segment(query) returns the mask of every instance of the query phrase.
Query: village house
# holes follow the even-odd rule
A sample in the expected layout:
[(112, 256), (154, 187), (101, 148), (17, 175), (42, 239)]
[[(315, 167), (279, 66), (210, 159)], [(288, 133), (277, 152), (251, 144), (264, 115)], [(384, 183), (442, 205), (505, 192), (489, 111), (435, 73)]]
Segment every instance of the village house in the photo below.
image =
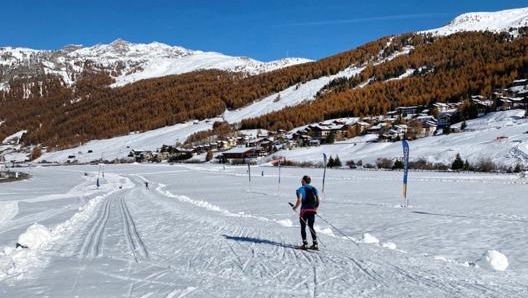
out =
[(510, 97), (518, 97), (519, 92), (523, 92), (528, 91), (528, 79), (521, 79), (517, 80), (514, 80), (511, 84), (507, 89), (506, 91), (506, 95)]
[(289, 148), (310, 146), (312, 138), (313, 137), (307, 134), (306, 134), (304, 130), (300, 130), (300, 131), (295, 132), (292, 136), (290, 147)]
[(450, 127), (451, 124), (457, 121), (458, 121), (458, 110), (456, 109), (448, 109), (450, 110), (445, 110), (440, 112), (437, 117), (438, 117), (437, 122), (437, 129), (442, 129)]
[[(413, 137), (417, 138), (421, 138), (423, 137), (432, 136), (433, 135), (437, 128), (437, 121), (433, 116), (429, 115), (419, 115), (410, 122), (410, 126), (414, 129), (415, 136)], [(418, 125), (413, 125), (413, 123), (415, 123)], [(411, 129), (409, 127), (408, 131)]]
[(334, 135), (334, 140), (338, 141), (353, 137), (358, 135), (357, 132), (356, 127), (350, 124), (346, 124), (336, 123), (330, 127), (331, 131)]
[(261, 137), (259, 138), (258, 138), (250, 140), (246, 143), (246, 147), (249, 147), (266, 146), (273, 142), (272, 141), (270, 138), (265, 137)]
[(323, 139), (327, 137), (331, 132), (329, 125), (325, 124), (316, 124), (314, 125), (309, 125), (308, 128), (307, 132), (312, 138), (319, 139)]
[(470, 97), (473, 103), (476, 107), (479, 115), (485, 114), (491, 111), (492, 108), (494, 104), (494, 101), (488, 99), (483, 96), (479, 95), (474, 95)]
[(507, 97), (499, 96), (496, 100), (496, 102), (497, 110), (502, 111), (509, 110), (512, 108), (513, 104)]
[(412, 115), (417, 114), (422, 107), (420, 106), (405, 106), (403, 107), (398, 107), (396, 108), (396, 112), (400, 115), (404, 117), (408, 115)]
[(247, 159), (256, 158), (257, 158), (259, 154), (259, 150), (255, 147), (234, 147), (224, 152), (220, 155), (217, 157), (220, 159), (224, 162), (233, 163), (239, 163), (237, 164), (244, 163)]
[[(361, 134), (364, 130), (369, 124), (364, 122), (350, 121), (341, 120), (334, 120), (330, 122), (326, 122), (310, 125), (302, 132), (308, 135), (315, 140), (319, 140), (319, 144), (333, 133), (333, 138), (337, 141), (342, 140), (356, 136)], [(308, 144), (311, 141), (307, 140)], [(313, 141), (312, 145), (316, 143)]]
[(407, 132), (407, 125), (393, 125), (387, 132), (383, 133), (380, 135), (380, 139), (390, 141), (397, 141), (403, 139), (405, 135)]
[(381, 122), (371, 126), (367, 129), (367, 133), (372, 134), (381, 134), (385, 131), (391, 128), (391, 124), (385, 123), (386, 122)]
[(147, 151), (141, 151), (133, 150), (129, 153), (128, 157), (134, 158), (133, 159), (137, 162), (142, 162), (151, 160), (153, 157), (153, 152), (151, 151), (145, 150)]
[(358, 136), (362, 134), (366, 131), (367, 131), (371, 124), (368, 123), (363, 121), (359, 121), (351, 125), (351, 130), (354, 131), (354, 136)]

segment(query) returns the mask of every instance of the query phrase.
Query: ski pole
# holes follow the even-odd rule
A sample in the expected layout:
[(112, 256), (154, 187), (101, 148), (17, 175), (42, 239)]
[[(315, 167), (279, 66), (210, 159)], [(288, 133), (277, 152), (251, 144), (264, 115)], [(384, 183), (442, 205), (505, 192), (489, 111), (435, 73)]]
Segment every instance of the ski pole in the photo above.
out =
[(352, 239), (347, 235), (332, 224), (326, 220), (318, 214), (316, 213), (317, 216), (322, 220), (333, 228), (341, 234), (347, 239), (351, 241), (358, 246), (360, 245), (355, 241)]
[[(304, 219), (305, 218), (302, 218), (298, 212), (292, 209), (293, 212), (300, 218), (313, 234), (316, 234), (315, 230), (310, 227)], [(323, 242), (321, 242), (319, 237), (317, 237), (317, 241), (323, 246), (326, 247)], [(294, 206), (294, 204), (290, 202), (287, 203), (292, 207)]]

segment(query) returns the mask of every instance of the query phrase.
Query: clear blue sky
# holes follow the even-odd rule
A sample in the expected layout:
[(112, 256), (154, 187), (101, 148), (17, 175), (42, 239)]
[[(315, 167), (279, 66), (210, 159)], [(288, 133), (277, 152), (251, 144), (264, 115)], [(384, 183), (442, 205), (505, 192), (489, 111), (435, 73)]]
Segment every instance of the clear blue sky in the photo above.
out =
[(59, 49), (68, 44), (79, 44), (90, 46), (100, 43), (109, 43), (119, 38), (136, 43), (146, 43), (157, 41), (194, 50), (213, 51), (235, 56), (245, 56), (264, 61), (268, 61), (288, 57), (302, 57), (316, 60), (351, 49), (384, 36), (441, 27), (458, 15), (466, 12), (491, 11), (515, 8), (528, 7), (527, 0), (473, 0), (469, 1), (453, 0), (441, 1), (345, 0), (141, 0), (7, 0), (0, 3), (0, 46), (27, 47), (35, 49)]

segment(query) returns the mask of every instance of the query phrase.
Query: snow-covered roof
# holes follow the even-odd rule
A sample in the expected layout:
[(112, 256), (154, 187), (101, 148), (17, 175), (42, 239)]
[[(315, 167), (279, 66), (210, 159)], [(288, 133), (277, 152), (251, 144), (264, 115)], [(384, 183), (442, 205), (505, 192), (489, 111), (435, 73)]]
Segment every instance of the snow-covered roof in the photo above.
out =
[(252, 147), (238, 146), (233, 148), (232, 148), (226, 151), (223, 152), (225, 153), (242, 153), (253, 150), (255, 149)]
[(18, 144), (20, 140), (25, 133), (27, 133), (27, 130), (21, 130), (11, 135), (6, 137), (2, 142), (2, 144), (7, 144), (14, 143)]

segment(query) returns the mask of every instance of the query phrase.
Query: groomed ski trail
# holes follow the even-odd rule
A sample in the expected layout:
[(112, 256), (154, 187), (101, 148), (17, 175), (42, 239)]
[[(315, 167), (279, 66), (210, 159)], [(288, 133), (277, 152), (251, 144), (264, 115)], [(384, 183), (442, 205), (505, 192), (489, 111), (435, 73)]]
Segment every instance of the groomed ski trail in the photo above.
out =
[[(272, 215), (265, 216), (249, 206), (243, 214), (231, 209), (243, 201), (234, 196), (232, 205), (217, 205), (214, 197), (181, 195), (166, 188), (159, 188), (160, 182), (149, 179), (150, 190), (145, 189), (142, 177), (132, 175), (128, 177), (135, 186), (117, 191), (105, 198), (92, 218), (81, 228), (81, 232), (73, 235), (64, 243), (45, 252), (52, 259), (37, 279), (14, 281), (17, 286), (6, 289), (7, 297), (23, 297), (33, 294), (48, 296), (90, 297), (90, 290), (103, 285), (105, 290), (102, 297), (250, 297), (472, 297), (523, 297), (527, 292), (522, 279), (485, 272), (481, 269), (438, 261), (426, 256), (408, 254), (372, 245), (362, 244), (358, 246), (340, 237), (318, 234), (325, 246), (318, 252), (307, 252), (292, 248), (300, 238), (298, 225), (284, 226)], [(76, 276), (71, 276), (61, 271), (64, 262), (72, 265), (71, 258), (76, 258)], [(284, 214), (296, 223), (294, 216), (284, 203)], [(185, 178), (183, 174), (170, 176), (180, 184)], [(261, 192), (273, 194), (273, 190)], [(62, 287), (56, 286), (58, 280)]]

